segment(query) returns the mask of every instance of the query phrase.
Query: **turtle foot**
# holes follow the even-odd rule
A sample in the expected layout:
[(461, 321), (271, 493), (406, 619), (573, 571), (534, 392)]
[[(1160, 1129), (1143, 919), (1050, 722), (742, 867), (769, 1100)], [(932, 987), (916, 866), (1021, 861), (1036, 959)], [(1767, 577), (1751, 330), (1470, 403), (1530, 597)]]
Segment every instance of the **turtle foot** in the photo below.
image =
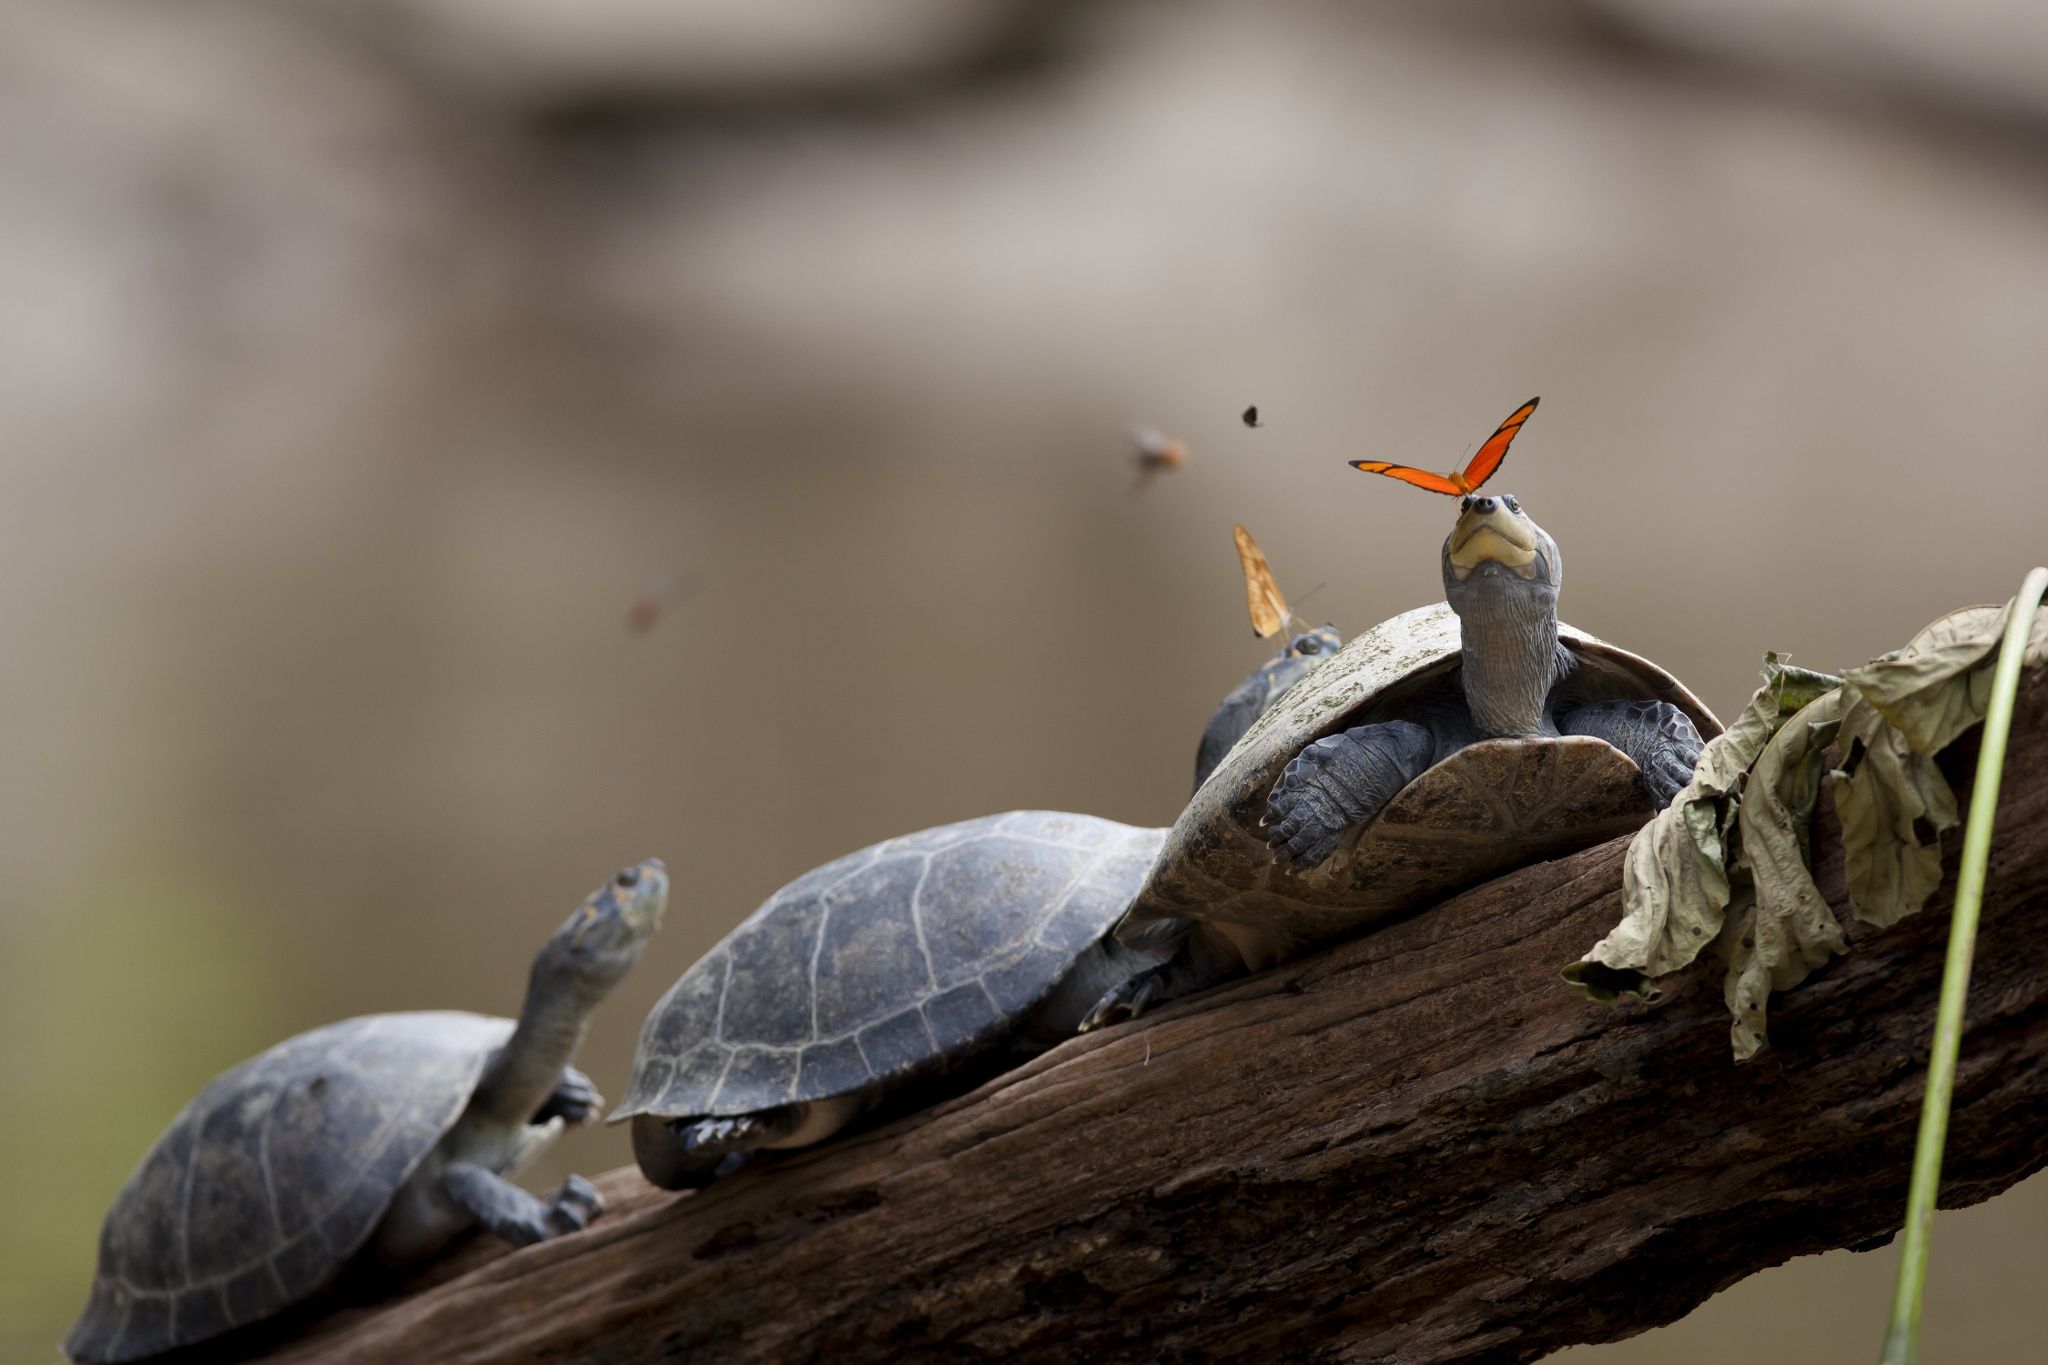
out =
[(535, 1118), (535, 1122), (543, 1122), (558, 1116), (571, 1126), (581, 1126), (592, 1122), (603, 1109), (604, 1099), (591, 1080), (582, 1073), (572, 1068), (565, 1068), (554, 1091)]
[(1289, 763), (1269, 795), (1263, 834), (1277, 859), (1293, 873), (1303, 874), (1327, 862), (1346, 840), (1374, 818), (1396, 792), (1430, 766), (1435, 744), (1429, 732), (1411, 721), (1392, 721), (1362, 726), (1312, 742)]
[(700, 1188), (722, 1173), (732, 1158), (715, 1155), (700, 1155), (689, 1152), (682, 1146), (681, 1133), (689, 1124), (643, 1113), (634, 1117), (631, 1124), (632, 1145), (636, 1162), (649, 1181), (661, 1188), (675, 1190)]
[(603, 1209), (603, 1201), (595, 1187), (583, 1176), (572, 1174), (564, 1182), (551, 1199), (546, 1209), (545, 1220), (551, 1235), (559, 1236), (583, 1230)]
[(787, 1126), (770, 1122), (759, 1115), (747, 1114), (738, 1116), (699, 1119), (675, 1124), (673, 1131), (685, 1150), (695, 1155), (708, 1155), (751, 1152), (782, 1136)]
[(1135, 974), (1107, 992), (1077, 1027), (1080, 1033), (1138, 1017), (1165, 985), (1168, 972), (1168, 966), (1163, 964)]
[(1342, 827), (1331, 828), (1320, 811), (1303, 815), (1298, 808), (1288, 809), (1275, 797), (1276, 816), (1267, 834), (1267, 840), (1277, 859), (1291, 872), (1300, 875), (1316, 869), (1331, 857), (1346, 832)]
[(1642, 769), (1642, 780), (1654, 803), (1660, 810), (1668, 806), (1692, 780), (1694, 768), (1686, 764), (1679, 755), (1660, 754), (1650, 765)]
[(456, 1206), (513, 1247), (524, 1247), (583, 1229), (602, 1208), (602, 1201), (595, 1187), (582, 1177), (571, 1175), (547, 1204), (490, 1169), (470, 1162), (451, 1162), (442, 1176), (443, 1190)]
[(1563, 733), (1591, 735), (1613, 745), (1638, 766), (1645, 791), (1658, 808), (1666, 807), (1691, 780), (1703, 742), (1690, 718), (1676, 706), (1664, 701), (1622, 700), (1585, 705), (1559, 718), (1559, 728)]

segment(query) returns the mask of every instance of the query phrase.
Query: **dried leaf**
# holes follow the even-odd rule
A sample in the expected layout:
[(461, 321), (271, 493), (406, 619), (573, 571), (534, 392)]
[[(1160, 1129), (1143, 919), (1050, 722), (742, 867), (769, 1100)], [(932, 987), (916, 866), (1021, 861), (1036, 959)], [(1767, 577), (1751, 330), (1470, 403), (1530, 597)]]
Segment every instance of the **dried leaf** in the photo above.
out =
[[(1856, 917), (1877, 927), (1887, 927), (1918, 911), (1942, 879), (1940, 835), (1960, 822), (1956, 800), (1934, 757), (1916, 750), (1903, 732), (1893, 727), (1860, 692), (1845, 710), (1841, 736), (1846, 767), (1829, 773), (1830, 790), (1841, 825), (1847, 889)], [(1968, 691), (1965, 684), (1943, 687), (1951, 693)]]
[[(1920, 754), (1934, 755), (1982, 719), (1988, 698), (1991, 670), (1982, 667), (1994, 653), (2002, 635), (2008, 607), (1974, 606), (1951, 612), (1926, 627), (1906, 646), (1845, 674), (1845, 678)], [(2048, 616), (2039, 619), (2029, 643), (2024, 663), (2037, 666), (2048, 653)], [(1967, 675), (1967, 685), (1949, 686), (1961, 675)]]
[(1786, 723), (1756, 761), (1739, 807), (1741, 857), (1754, 897), (1739, 934), (1729, 946), (1724, 996), (1734, 1019), (1731, 1035), (1737, 1060), (1745, 1060), (1766, 1043), (1766, 1005), (1770, 992), (1789, 989), (1846, 947), (1842, 928), (1811, 874), (1811, 825), (1820, 790), (1825, 753), (1840, 728), (1845, 688), (1823, 694)]
[(1786, 720), (1838, 685), (1838, 678), (1782, 664), (1774, 653), (1765, 655), (1764, 683), (1732, 725), (1704, 747), (1690, 784), (1633, 839), (1624, 861), (1624, 916), (1622, 922), (1564, 975), (1597, 999), (1612, 1000), (1622, 993), (1653, 994), (1649, 981), (1686, 966), (1721, 934), (1732, 891), (1727, 873), (1742, 791), (1750, 769)]
[[(1955, 795), (1935, 760), (1939, 752), (1982, 720), (1988, 699), (1993, 660), (2010, 606), (1965, 608), (1940, 617), (1905, 646), (1845, 675), (1855, 698), (1844, 711), (1841, 738), (1844, 767), (1830, 774), (1829, 787), (1842, 823), (1847, 887), (1856, 917), (1881, 928), (1919, 911), (1942, 879), (1940, 835), (1960, 823)], [(2037, 666), (2048, 654), (2048, 617), (2030, 638), (2024, 662)]]
[[(1923, 630), (1907, 646), (1837, 678), (1784, 667), (1766, 655), (1766, 681), (1736, 724), (1703, 753), (1690, 786), (1634, 838), (1624, 862), (1624, 921), (1565, 975), (1602, 1000), (1626, 991), (1654, 995), (1652, 980), (1689, 964), (1710, 940), (1726, 962), (1724, 989), (1736, 1058), (1745, 1060), (1766, 1044), (1767, 1003), (1772, 992), (1789, 989), (1846, 947), (1842, 926), (1811, 876), (1811, 824), (1824, 777), (1840, 818), (1851, 912), (1880, 929), (1920, 909), (1942, 878), (1940, 834), (1960, 823), (1956, 799), (1937, 763), (1937, 754), (1984, 718), (1995, 654), (2009, 608), (1973, 607), (1950, 613)], [(2048, 660), (2048, 617), (2040, 619), (2023, 662), (2036, 667)], [(1825, 766), (1831, 745), (1842, 768)]]

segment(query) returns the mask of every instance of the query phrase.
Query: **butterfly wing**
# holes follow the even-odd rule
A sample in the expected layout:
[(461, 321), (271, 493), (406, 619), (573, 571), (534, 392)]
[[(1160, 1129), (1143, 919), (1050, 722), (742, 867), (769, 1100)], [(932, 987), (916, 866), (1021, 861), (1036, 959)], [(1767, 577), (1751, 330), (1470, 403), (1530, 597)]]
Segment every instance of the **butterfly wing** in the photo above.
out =
[(1383, 461), (1350, 461), (1351, 466), (1364, 472), (1380, 474), (1397, 479), (1428, 491), (1454, 496), (1460, 495), (1468, 490), (1451, 477), (1415, 468)]
[(1512, 413), (1481, 446), (1468, 463), (1462, 475), (1463, 491), (1476, 490), (1496, 472), (1504, 460), (1509, 446), (1538, 405), (1539, 399), (1533, 398)]
[(1246, 528), (1240, 524), (1234, 527), (1234, 537), (1244, 577), (1249, 615), (1256, 635), (1262, 639), (1269, 638), (1283, 631), (1291, 618), (1289, 607), (1275, 580), (1267, 560)]

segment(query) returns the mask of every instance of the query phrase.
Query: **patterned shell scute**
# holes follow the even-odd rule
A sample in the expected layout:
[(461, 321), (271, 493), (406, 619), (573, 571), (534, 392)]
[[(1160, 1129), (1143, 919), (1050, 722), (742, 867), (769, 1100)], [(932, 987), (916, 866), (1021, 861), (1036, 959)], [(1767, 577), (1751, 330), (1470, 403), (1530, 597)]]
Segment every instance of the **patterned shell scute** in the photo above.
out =
[(322, 1287), (373, 1232), (398, 1188), (462, 1113), (488, 1056), (510, 1036), (512, 1021), (460, 1012), (423, 1012), (358, 1017), (296, 1036), (216, 1077), (174, 1120), (123, 1185), (103, 1225), (98, 1270), (86, 1310), (65, 1343), (66, 1353), (84, 1361), (123, 1361), (161, 1352), (274, 1314)]
[(1166, 833), (1075, 814), (1025, 810), (963, 822), (894, 838), (826, 864), (784, 887), (685, 973), (648, 1016), (627, 1095), (612, 1121), (646, 1111), (666, 1115), (730, 1115), (853, 1092), (974, 1051), (1014, 1027), (1121, 914), (1145, 876)]

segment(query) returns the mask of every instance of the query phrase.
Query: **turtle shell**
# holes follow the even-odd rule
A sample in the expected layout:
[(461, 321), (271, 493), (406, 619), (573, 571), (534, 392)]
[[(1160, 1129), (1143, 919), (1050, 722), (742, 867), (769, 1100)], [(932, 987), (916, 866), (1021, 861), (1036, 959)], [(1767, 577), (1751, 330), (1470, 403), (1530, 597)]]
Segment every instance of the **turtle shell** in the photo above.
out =
[[(1299, 875), (1282, 866), (1265, 844), (1263, 824), (1269, 793), (1289, 762), (1314, 740), (1363, 724), (1402, 718), (1425, 696), (1448, 689), (1462, 654), (1459, 618), (1445, 602), (1403, 613), (1353, 639), (1281, 698), (1242, 738), (1194, 797), (1172, 829), (1144, 888), (1116, 931), (1120, 941), (1144, 947), (1165, 921), (1205, 920), (1236, 943), (1254, 969), (1301, 947), (1353, 933), (1361, 924), (1408, 909), (1514, 867), (1581, 848), (1637, 827), (1654, 812), (1632, 761), (1602, 740), (1583, 736), (1481, 740), (1433, 766), (1397, 793), (1377, 817), (1318, 868)], [(1559, 639), (1577, 660), (1553, 700), (1649, 699), (1670, 702), (1686, 712), (1705, 739), (1721, 732), (1718, 720), (1679, 680), (1647, 660), (1562, 624)]]
[(676, 982), (644, 1022), (627, 1096), (608, 1122), (648, 1113), (664, 1117), (735, 1115), (860, 1092), (938, 1068), (1000, 1040), (1055, 988), (1077, 959), (1109, 931), (1137, 891), (1166, 833), (1082, 815), (1021, 810), (893, 838), (819, 867), (776, 892)]
[(513, 1021), (462, 1012), (413, 1012), (357, 1017), (293, 1037), (213, 1079), (160, 1136), (121, 1189), (103, 1224), (97, 1272), (86, 1308), (64, 1343), (66, 1354), (83, 1362), (127, 1361), (200, 1341), (275, 1314), (326, 1285), (375, 1230), (396, 1192), (462, 1113), (488, 1057), (510, 1037)]

